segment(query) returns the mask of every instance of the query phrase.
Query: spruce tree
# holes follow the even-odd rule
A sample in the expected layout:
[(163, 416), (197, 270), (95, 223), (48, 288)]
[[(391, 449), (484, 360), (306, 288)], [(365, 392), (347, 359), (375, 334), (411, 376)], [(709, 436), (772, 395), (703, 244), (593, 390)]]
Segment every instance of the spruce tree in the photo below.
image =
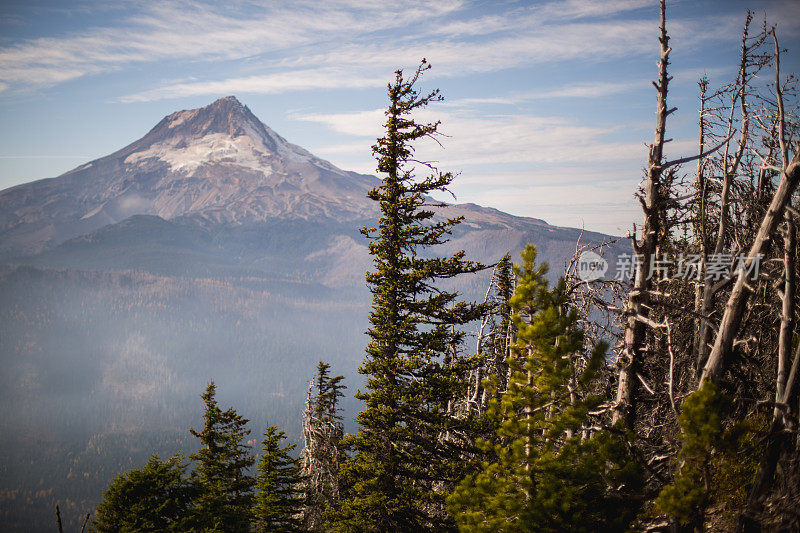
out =
[(191, 504), (192, 488), (185, 475), (186, 465), (180, 455), (175, 455), (164, 461), (154, 454), (142, 469), (134, 469), (126, 473), (118, 474), (104, 492), (92, 524), (92, 531), (114, 533), (122, 531), (157, 532), (182, 532), (189, 529), (188, 518)]
[(461, 531), (588, 531), (624, 531), (635, 514), (635, 500), (623, 501), (618, 490), (637, 489), (638, 469), (629, 457), (623, 439), (606, 430), (587, 432), (588, 412), (602, 402), (602, 396), (591, 394), (591, 385), (604, 361), (607, 346), (602, 343), (583, 357), (583, 335), (577, 324), (578, 316), (569, 306), (563, 278), (551, 290), (546, 277), (547, 265), (535, 266), (536, 249), (529, 244), (522, 254), (523, 264), (515, 269), (519, 282), (510, 303), (518, 336), (508, 362), (513, 372), (506, 393), (491, 402), (489, 414), (497, 419), (497, 435), (480, 444), (493, 459), (486, 461), (479, 473), (464, 478), (447, 502)]
[(262, 443), (262, 453), (259, 458), (255, 482), (256, 486), (255, 504), (253, 512), (253, 526), (258, 533), (275, 533), (300, 531), (303, 504), (300, 487), (301, 483), (300, 468), (297, 459), (291, 457), (290, 453), (296, 446), (292, 444), (283, 444), (285, 433), (272, 426), (267, 426)]
[(205, 404), (204, 427), (200, 432), (190, 428), (191, 434), (200, 439), (201, 448), (190, 456), (196, 463), (193, 475), (199, 491), (195, 503), (194, 513), (195, 527), (201, 530), (226, 531), (249, 531), (251, 514), (253, 479), (247, 471), (254, 465), (254, 459), (244, 439), (250, 432), (246, 427), (248, 421), (231, 408), (224, 411), (220, 410), (215, 397), (216, 385), (211, 381), (202, 397)]
[(457, 422), (448, 411), (448, 403), (463, 392), (464, 360), (450, 356), (463, 339), (463, 325), (480, 317), (482, 307), (460, 301), (456, 293), (436, 287), (441, 280), (481, 269), (482, 265), (466, 260), (463, 250), (449, 257), (430, 257), (430, 247), (443, 243), (460, 220), (435, 217), (430, 192), (446, 190), (454, 176), (424, 164), (431, 173), (421, 179), (414, 176), (414, 141), (436, 135), (439, 123), (417, 123), (410, 115), (431, 102), (441, 100), (438, 90), (422, 95), (414, 86), (429, 65), (424, 61), (409, 79), (397, 70), (394, 82), (388, 85), (389, 106), (386, 112), (385, 135), (372, 147), (383, 182), (367, 195), (379, 205), (381, 217), (377, 228), (364, 228), (375, 268), (365, 275), (373, 296), (366, 358), (358, 371), (367, 376), (366, 388), (355, 395), (366, 404), (356, 418), (361, 430), (346, 441), (355, 456), (341, 468), (349, 492), (331, 518), (328, 529), (343, 531), (404, 531), (441, 530), (454, 527), (444, 510), (443, 497), (458, 478), (463, 464), (459, 456), (458, 443), (446, 437)]
[[(330, 365), (320, 361), (317, 370), (317, 375), (310, 388), (306, 408), (303, 414), (303, 433), (305, 444), (302, 456), (302, 472), (304, 487), (305, 506), (303, 514), (303, 525), (305, 530), (314, 531), (322, 529), (324, 511), (338, 504), (340, 495), (339, 482), (339, 468), (345, 457), (341, 443), (344, 433), (340, 411), (339, 400), (345, 387), (342, 383), (343, 376), (330, 377)], [(312, 399), (311, 388), (317, 389)]]

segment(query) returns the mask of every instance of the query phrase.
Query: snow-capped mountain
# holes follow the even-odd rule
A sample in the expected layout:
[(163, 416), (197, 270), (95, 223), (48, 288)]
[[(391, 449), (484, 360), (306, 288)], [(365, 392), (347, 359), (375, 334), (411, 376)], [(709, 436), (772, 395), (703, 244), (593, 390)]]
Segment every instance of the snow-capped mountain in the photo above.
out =
[[(142, 138), (115, 153), (90, 162), (60, 176), (14, 187), (0, 192), (0, 260), (64, 268), (125, 270), (142, 269), (165, 274), (190, 271), (212, 274), (239, 268), (318, 281), (327, 285), (361, 285), (369, 259), (359, 228), (378, 219), (377, 207), (365, 194), (379, 182), (376, 177), (345, 171), (289, 142), (265, 125), (231, 95), (198, 109), (179, 111), (164, 118)], [(573, 253), (581, 231), (551, 226), (541, 220), (514, 216), (474, 204), (455, 204), (442, 209), (444, 216), (463, 216), (465, 220), (442, 252), (464, 249), (477, 259), (488, 263), (530, 241), (538, 244), (541, 258), (558, 266)], [(604, 237), (586, 232), (583, 240), (599, 240)]]
[(289, 142), (259, 121), (246, 106), (230, 95), (200, 109), (179, 111), (166, 117), (141, 139), (110, 155), (83, 165), (59, 177), (17, 186), (0, 193), (0, 253), (17, 255), (35, 253), (77, 236), (140, 214), (154, 215), (169, 220), (184, 216), (193, 216), (224, 224), (244, 224), (278, 218), (349, 220), (364, 218), (374, 213), (374, 208), (364, 193), (377, 182), (374, 177), (344, 171)]

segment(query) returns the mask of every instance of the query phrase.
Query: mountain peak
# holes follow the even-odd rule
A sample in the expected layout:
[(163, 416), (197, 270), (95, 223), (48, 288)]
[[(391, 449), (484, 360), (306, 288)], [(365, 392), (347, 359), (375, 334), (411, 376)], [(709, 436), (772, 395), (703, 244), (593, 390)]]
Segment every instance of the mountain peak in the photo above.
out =
[(209, 106), (221, 106), (228, 105), (237, 106), (241, 108), (245, 107), (237, 98), (237, 97), (233, 95), (229, 95), (218, 99), (210, 104)]
[(199, 111), (207, 110), (214, 113), (233, 119), (244, 120), (250, 120), (259, 121), (252, 113), (249, 108), (240, 102), (235, 96), (231, 95), (217, 99), (210, 104), (199, 109)]
[(218, 133), (225, 134), (233, 137), (248, 134), (258, 137), (268, 136), (274, 143), (278, 135), (267, 129), (253, 113), (234, 96), (228, 96), (219, 99), (206, 106), (195, 109), (178, 111), (166, 117), (153, 129), (151, 133), (170, 130), (169, 134), (173, 135), (177, 133), (194, 137)]

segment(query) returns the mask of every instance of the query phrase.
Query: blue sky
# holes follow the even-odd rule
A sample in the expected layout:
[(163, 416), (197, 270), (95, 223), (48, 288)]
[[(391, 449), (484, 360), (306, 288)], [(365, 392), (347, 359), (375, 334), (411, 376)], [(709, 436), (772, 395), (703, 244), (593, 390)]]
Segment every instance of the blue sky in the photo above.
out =
[[(365, 0), (273, 2), (127, 1), (47, 2), (4, 0), (0, 6), (0, 188), (56, 175), (114, 151), (142, 136), (164, 116), (176, 110), (204, 106), (219, 97), (234, 94), (278, 134), (345, 169), (375, 173), (369, 146), (380, 133), (386, 83), (396, 68), (412, 69), (425, 56), (433, 65), (422, 86), (441, 89), (446, 101), (429, 108), (424, 117), (443, 120), (444, 148), (422, 147), (422, 156), (438, 161), (442, 169), (462, 172), (452, 188), (459, 202), (474, 202), (557, 224), (625, 234), (639, 214), (633, 195), (641, 177), (654, 122), (657, 9), (656, 0), (518, 2), (457, 0), (378, 2)], [(670, 104), (679, 108), (669, 121), (670, 157), (696, 152), (697, 79), (706, 71), (713, 86), (733, 79), (741, 31), (747, 7), (777, 26), (782, 45), (791, 49), (782, 59), (783, 72), (800, 71), (800, 2), (785, 0), (748, 2), (695, 0), (668, 2), (668, 26), (673, 46)]]

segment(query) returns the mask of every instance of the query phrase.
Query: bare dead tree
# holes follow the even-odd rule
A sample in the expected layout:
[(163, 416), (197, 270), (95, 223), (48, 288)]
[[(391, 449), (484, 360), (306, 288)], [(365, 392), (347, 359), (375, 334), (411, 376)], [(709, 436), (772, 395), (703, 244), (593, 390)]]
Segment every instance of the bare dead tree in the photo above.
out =
[[(695, 185), (696, 205), (694, 226), (693, 230), (696, 246), (701, 256), (700, 270), (703, 277), (705, 272), (705, 259), (707, 255), (706, 224), (707, 183), (705, 174), (706, 168), (706, 160), (703, 155), (706, 139), (706, 94), (708, 87), (708, 79), (705, 74), (698, 83), (700, 91), (699, 125), (699, 143)], [(695, 283), (695, 289), (694, 322), (695, 326), (693, 340), (693, 352), (695, 360), (699, 361), (704, 358), (705, 343), (701, 334), (705, 323), (703, 283)]]
[[(510, 371), (507, 361), (515, 336), (514, 325), (511, 319), (511, 311), (508, 301), (513, 294), (516, 282), (510, 258), (510, 254), (506, 254), (493, 268), (483, 302), (486, 311), (478, 325), (476, 347), (476, 352), (479, 363), (468, 373), (466, 390), (463, 396), (452, 400), (451, 413), (457, 418), (461, 419), (471, 416), (479, 416), (486, 412), (490, 400), (506, 391)], [(485, 385), (486, 379), (493, 382), (488, 389)], [(457, 360), (457, 354), (452, 358)]]
[(645, 323), (638, 317), (648, 317), (648, 293), (650, 286), (649, 272), (651, 259), (656, 252), (661, 237), (659, 224), (662, 217), (659, 212), (663, 207), (661, 179), (664, 170), (663, 159), (667, 116), (675, 111), (667, 107), (668, 84), (671, 79), (668, 75), (669, 55), (671, 51), (666, 26), (666, 9), (665, 0), (660, 1), (660, 52), (658, 81), (653, 83), (657, 91), (656, 124), (654, 139), (649, 151), (648, 170), (640, 200), (644, 214), (644, 222), (641, 239), (637, 239), (635, 228), (632, 237), (634, 251), (640, 258), (633, 285), (624, 307), (625, 321), (622, 350), (618, 357), (619, 373), (612, 423), (622, 422), (628, 427), (633, 427), (635, 416), (635, 405), (637, 382), (636, 375), (644, 355)]
[[(755, 478), (745, 506), (737, 525), (739, 531), (761, 530), (758, 519), (783, 449), (789, 442), (786, 431), (788, 419), (788, 404), (797, 374), (797, 366), (800, 353), (799, 347), (790, 373), (788, 369), (791, 352), (791, 346), (794, 329), (796, 300), (795, 295), (795, 270), (796, 238), (793, 210), (790, 206), (791, 196), (800, 181), (800, 147), (796, 147), (794, 156), (789, 163), (789, 143), (786, 137), (786, 118), (783, 94), (783, 81), (780, 75), (780, 58), (781, 52), (774, 27), (771, 31), (774, 46), (776, 117), (779, 150), (781, 159), (781, 183), (765, 216), (753, 248), (768, 240), (775, 226), (777, 217), (783, 215), (786, 225), (784, 240), (783, 277), (783, 289), (781, 295), (780, 329), (778, 349), (775, 394), (775, 407), (763, 455), (759, 463)], [(734, 327), (738, 326), (735, 312), (746, 303), (749, 292), (737, 293), (735, 286), (725, 310), (732, 309), (728, 320), (724, 325), (730, 328), (724, 331), (721, 326), (715, 350), (719, 344), (719, 366), (708, 371), (708, 380), (718, 377), (725, 358), (728, 339), (735, 334)], [(740, 272), (737, 286), (743, 277)], [(719, 339), (724, 333), (728, 334), (726, 338)]]
[(628, 293), (623, 309), (623, 342), (617, 361), (619, 369), (616, 396), (613, 410), (612, 425), (622, 421), (626, 427), (633, 428), (636, 417), (636, 404), (638, 384), (648, 387), (640, 371), (647, 352), (646, 345), (648, 325), (657, 323), (648, 318), (653, 307), (651, 300), (654, 293), (652, 274), (659, 271), (652, 263), (660, 254), (662, 246), (675, 221), (671, 219), (667, 212), (677, 204), (672, 194), (679, 166), (694, 161), (702, 162), (705, 157), (720, 150), (731, 138), (730, 133), (717, 145), (705, 150), (703, 144), (697, 155), (684, 157), (668, 161), (664, 159), (664, 145), (672, 139), (666, 139), (666, 120), (677, 108), (668, 108), (667, 101), (669, 80), (673, 79), (668, 75), (669, 55), (671, 51), (666, 26), (666, 11), (665, 0), (661, 0), (659, 34), (660, 52), (658, 81), (653, 83), (657, 91), (656, 124), (654, 139), (649, 151), (647, 175), (637, 196), (643, 209), (644, 221), (640, 238), (637, 237), (635, 225), (631, 236), (634, 252), (638, 261), (632, 288)]
[[(781, 318), (781, 326), (779, 336), (779, 340), (775, 399), (776, 403), (782, 402), (785, 394), (792, 348), (792, 339), (795, 327), (796, 283), (795, 274), (796, 231), (792, 213), (787, 213), (785, 217), (786, 231), (784, 241), (784, 282), (783, 290), (780, 295), (782, 301)], [(776, 406), (774, 413), (774, 417), (783, 416), (782, 411)]]
[[(748, 88), (750, 80), (760, 63), (755, 64), (751, 55), (764, 41), (766, 34), (761, 35), (751, 42), (749, 38), (751, 25), (753, 17), (752, 12), (748, 11), (742, 35), (739, 69), (737, 79), (728, 91), (731, 99), (727, 121), (726, 136), (721, 162), (722, 188), (719, 200), (719, 212), (717, 232), (712, 253), (717, 256), (723, 252), (730, 238), (732, 189), (748, 145), (750, 130), (750, 116), (747, 103)], [(713, 298), (725, 284), (706, 279), (707, 248), (701, 259), (701, 271), (702, 296), (697, 313), (706, 318), (712, 308)], [(701, 318), (697, 347), (697, 365), (700, 369), (705, 363), (711, 327), (709, 319)], [(735, 115), (738, 108), (740, 132), (737, 143), (732, 143), (737, 121)]]

